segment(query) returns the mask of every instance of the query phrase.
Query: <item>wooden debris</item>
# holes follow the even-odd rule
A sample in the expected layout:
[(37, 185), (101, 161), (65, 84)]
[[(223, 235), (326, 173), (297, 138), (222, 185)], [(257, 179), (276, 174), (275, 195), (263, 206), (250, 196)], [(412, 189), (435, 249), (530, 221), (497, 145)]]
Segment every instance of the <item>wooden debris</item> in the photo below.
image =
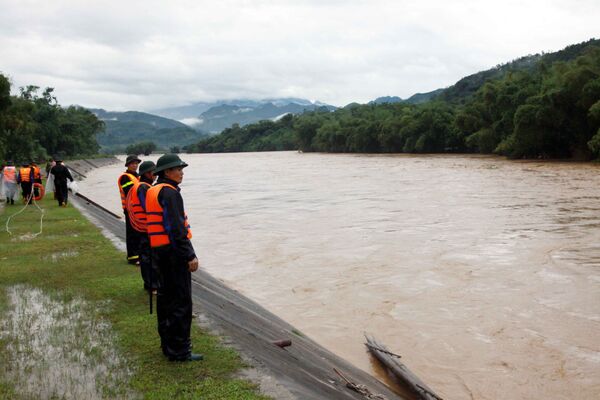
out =
[(337, 369), (333, 368), (336, 373), (346, 382), (346, 387), (364, 396), (365, 398), (373, 400), (387, 400), (387, 398), (380, 394), (374, 394), (364, 385), (354, 383), (345, 376)]
[(391, 352), (382, 344), (376, 341), (374, 337), (364, 334), (367, 341), (365, 344), (371, 353), (402, 382), (419, 396), (422, 400), (442, 400), (442, 398), (437, 395), (401, 362), (398, 360), (402, 357)]

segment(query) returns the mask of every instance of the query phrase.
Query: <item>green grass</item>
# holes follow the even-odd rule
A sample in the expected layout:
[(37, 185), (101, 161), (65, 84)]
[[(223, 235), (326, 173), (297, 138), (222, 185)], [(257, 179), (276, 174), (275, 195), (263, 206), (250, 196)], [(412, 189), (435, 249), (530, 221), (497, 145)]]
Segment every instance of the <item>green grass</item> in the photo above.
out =
[[(207, 334), (195, 323), (192, 328), (194, 351), (204, 354), (205, 361), (188, 363), (174, 363), (166, 360), (160, 350), (160, 342), (156, 329), (156, 316), (148, 314), (148, 299), (141, 280), (139, 269), (126, 264), (124, 254), (115, 249), (107, 239), (73, 207), (59, 208), (52, 199), (47, 198), (40, 204), (46, 211), (43, 234), (31, 240), (18, 240), (21, 235), (39, 232), (39, 212), (31, 206), (10, 221), (11, 237), (4, 229), (7, 217), (21, 207), (6, 206), (0, 218), (0, 226), (3, 231), (0, 235), (0, 316), (3, 321), (8, 310), (7, 288), (19, 284), (39, 288), (54, 299), (67, 302), (74, 298), (83, 298), (92, 305), (93, 318), (109, 321), (116, 339), (114, 345), (132, 373), (126, 380), (116, 383), (117, 387), (103, 388), (105, 397), (110, 398), (120, 393), (137, 393), (148, 399), (265, 399), (251, 382), (231, 377), (244, 365), (234, 350), (220, 346), (219, 338)], [(7, 376), (0, 376), (0, 398), (27, 398)], [(5, 365), (11, 358), (7, 348), (7, 340), (0, 337), (0, 363)], [(91, 351), (87, 355), (92, 358), (98, 353)], [(61, 258), (62, 253), (71, 254)]]

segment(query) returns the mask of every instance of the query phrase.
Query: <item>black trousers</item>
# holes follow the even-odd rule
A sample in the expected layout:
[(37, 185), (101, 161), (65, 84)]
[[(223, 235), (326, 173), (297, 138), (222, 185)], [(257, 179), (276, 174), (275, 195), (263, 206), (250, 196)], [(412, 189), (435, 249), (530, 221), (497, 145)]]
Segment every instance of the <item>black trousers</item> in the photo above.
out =
[(144, 232), (140, 232), (138, 253), (140, 258), (140, 266), (141, 274), (144, 284), (144, 289), (148, 290), (157, 289), (158, 287), (158, 271), (155, 265), (152, 261), (151, 250), (148, 235)]
[(66, 180), (64, 181), (57, 181), (56, 178), (54, 183), (55, 187), (55, 198), (58, 202), (59, 207), (64, 201), (65, 205), (68, 201), (68, 189)]
[(24, 201), (25, 200), (27, 200), (31, 194), (32, 190), (32, 182), (21, 182), (22, 193)]
[(187, 261), (179, 259), (169, 245), (152, 249), (152, 257), (159, 270), (159, 285), (157, 299), (157, 312), (158, 332), (160, 336), (163, 353), (172, 360), (184, 360), (190, 355), (192, 346), (190, 336), (192, 313), (191, 280), (191, 274), (188, 269)]
[(127, 261), (132, 264), (135, 264), (139, 259), (139, 241), (141, 236), (140, 232), (136, 231), (132, 226), (127, 211), (124, 211), (125, 216), (126, 232)]

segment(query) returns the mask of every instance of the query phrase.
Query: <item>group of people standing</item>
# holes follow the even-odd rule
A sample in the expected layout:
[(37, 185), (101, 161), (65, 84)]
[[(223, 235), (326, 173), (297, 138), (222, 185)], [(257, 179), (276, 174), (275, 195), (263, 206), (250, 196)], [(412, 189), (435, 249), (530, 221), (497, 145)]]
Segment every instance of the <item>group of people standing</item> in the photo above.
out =
[(127, 262), (140, 267), (145, 289), (157, 295), (157, 311), (158, 331), (161, 341), (162, 352), (170, 361), (197, 361), (203, 359), (202, 355), (193, 353), (190, 335), (192, 315), (191, 273), (198, 269), (199, 263), (191, 242), (192, 234), (185, 210), (179, 186), (183, 179), (183, 168), (188, 166), (175, 154), (165, 154), (158, 159), (156, 165), (151, 161), (142, 161), (135, 155), (127, 156), (125, 163), (127, 169), (117, 179), (126, 226)]
[(37, 197), (39, 194), (39, 186), (34, 185), (38, 183), (41, 187), (42, 181), (41, 170), (37, 164), (33, 161), (27, 163), (23, 163), (18, 169), (12, 161), (8, 161), (6, 165), (2, 169), (1, 177), (2, 179), (3, 195), (6, 200), (6, 204), (14, 205), (15, 199), (17, 195), (19, 184), (21, 187), (23, 200), (27, 203), (31, 202), (32, 197)]
[[(2, 182), (3, 196), (6, 200), (6, 205), (14, 205), (18, 190), (20, 184), (23, 202), (29, 204), (34, 198), (39, 199), (42, 188), (42, 175), (41, 170), (35, 161), (21, 164), (21, 167), (16, 167), (12, 161), (7, 161), (6, 165), (2, 168), (0, 175)], [(55, 160), (51, 159), (46, 166), (47, 178), (53, 177), (55, 198), (58, 202), (59, 206), (66, 207), (68, 196), (67, 180), (73, 181), (73, 178), (68, 169), (59, 158)]]

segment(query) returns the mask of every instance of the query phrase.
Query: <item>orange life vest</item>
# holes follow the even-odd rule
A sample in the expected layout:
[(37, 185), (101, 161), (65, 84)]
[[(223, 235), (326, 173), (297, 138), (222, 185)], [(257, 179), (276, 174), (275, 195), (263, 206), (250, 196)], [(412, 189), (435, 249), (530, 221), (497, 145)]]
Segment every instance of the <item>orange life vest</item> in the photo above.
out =
[(31, 168), (29, 167), (24, 167), (19, 170), (20, 180), (22, 182), (30, 182), (31, 180), (30, 173), (31, 175)]
[[(150, 240), (150, 244), (152, 248), (158, 247), (170, 244), (169, 234), (165, 229), (163, 209), (158, 200), (159, 195), (162, 189), (166, 187), (177, 190), (173, 185), (163, 183), (154, 186), (149, 189), (146, 196), (147, 231)], [(184, 224), (187, 229), (187, 238), (192, 239), (192, 234), (186, 213), (184, 214), (185, 220)]]
[(40, 180), (41, 178), (41, 172), (39, 167), (37, 166), (32, 166), (33, 174), (33, 179), (36, 180)]
[(150, 189), (151, 185), (145, 182), (137, 181), (129, 191), (127, 195), (126, 206), (127, 204), (127, 210), (132, 227), (139, 232), (147, 232), (147, 225), (146, 227), (147, 220), (145, 206), (140, 200), (138, 190), (142, 185), (146, 186)]
[(13, 166), (5, 166), (3, 170), (3, 178), (5, 182), (16, 183), (16, 168)]
[[(117, 181), (121, 197), (122, 208), (125, 210), (127, 209), (126, 199), (126, 195), (124, 191), (125, 188), (129, 186), (134, 185), (137, 181), (138, 183), (138, 178), (134, 175), (127, 172), (124, 172), (124, 173), (120, 175)], [(124, 183), (126, 184), (121, 185), (121, 178), (124, 176), (128, 176), (130, 180), (131, 181)]]

